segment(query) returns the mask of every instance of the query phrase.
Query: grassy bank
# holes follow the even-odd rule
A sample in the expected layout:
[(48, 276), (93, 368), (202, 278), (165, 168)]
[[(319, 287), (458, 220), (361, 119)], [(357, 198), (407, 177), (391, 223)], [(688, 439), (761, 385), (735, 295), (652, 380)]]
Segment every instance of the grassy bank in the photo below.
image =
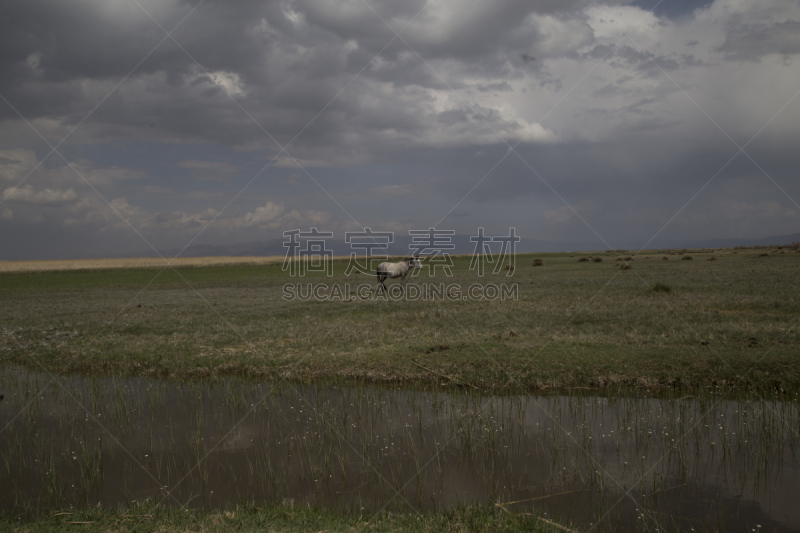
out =
[(36, 521), (22, 524), (0, 517), (0, 529), (27, 533), (80, 531), (88, 533), (112, 531), (117, 532), (156, 531), (166, 533), (174, 532), (203, 531), (208, 533), (234, 531), (306, 532), (310, 531), (345, 532), (401, 532), (405, 531), (424, 532), (562, 532), (569, 529), (552, 525), (549, 521), (531, 516), (512, 515), (496, 507), (472, 507), (456, 509), (444, 513), (414, 514), (381, 513), (376, 516), (353, 516), (300, 506), (285, 505), (269, 507), (242, 506), (209, 512), (189, 511), (157, 507), (145, 504), (133, 506), (124, 510), (94, 510), (84, 511), (66, 510)]
[[(161, 268), (164, 264), (164, 260), (160, 258), (104, 258), (103, 259), (59, 260), (0, 261), (0, 273), (93, 270), (127, 269), (146, 268)], [(246, 256), (242, 257), (192, 257), (171, 259), (171, 264), (176, 267), (205, 267), (217, 265), (262, 265), (283, 262), (284, 257), (271, 256), (261, 257)]]
[[(358, 380), (381, 383), (441, 383), (485, 390), (623, 386), (796, 390), (800, 382), (798, 351), (800, 254), (782, 250), (717, 250), (663, 253), (541, 254), (518, 256), (513, 276), (488, 274), (482, 278), (469, 268), (469, 258), (456, 258), (452, 276), (419, 274), (410, 284), (458, 285), (457, 298), (404, 300), (362, 299), (356, 289), (360, 283), (375, 284), (373, 276), (344, 275), (346, 262), (336, 261), (333, 278), (318, 274), (293, 279), (277, 264), (211, 265), (162, 270), (150, 268), (0, 273), (0, 361), (40, 370), (115, 373), (181, 378), (236, 374), (295, 380)], [(467, 288), (474, 284), (516, 286), (516, 299), (470, 298)], [(308, 284), (328, 286), (318, 291), (328, 301), (283, 297), (307, 294)], [(302, 284), (287, 293), (284, 284)], [(342, 289), (341, 297), (331, 292), (335, 284)]]

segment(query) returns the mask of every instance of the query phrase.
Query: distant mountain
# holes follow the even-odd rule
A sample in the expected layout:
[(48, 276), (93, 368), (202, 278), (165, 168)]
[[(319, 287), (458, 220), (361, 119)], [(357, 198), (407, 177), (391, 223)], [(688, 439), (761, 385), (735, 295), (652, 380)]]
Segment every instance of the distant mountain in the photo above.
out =
[[(199, 257), (222, 256), (238, 257), (251, 256), (284, 256), (288, 250), (284, 245), (285, 239), (274, 239), (265, 241), (212, 245), (206, 244), (190, 246), (179, 255), (183, 257)], [(648, 249), (730, 248), (737, 246), (774, 246), (800, 242), (800, 233), (757, 238), (725, 238), (698, 240), (658, 239), (649, 244)], [(516, 253), (601, 251), (605, 248), (600, 243), (558, 242), (523, 238), (516, 245)], [(471, 235), (452, 235), (449, 240), (453, 248), (442, 250), (452, 254), (472, 254), (475, 249), (475, 243), (470, 241)], [(394, 242), (388, 246), (388, 256), (402, 256), (411, 254), (414, 249), (409, 247), (412, 243), (411, 236), (395, 236)], [(347, 256), (353, 251), (364, 253), (352, 248), (341, 239), (325, 239), (325, 249), (330, 251), (336, 256)], [(151, 250), (149, 252), (125, 254), (125, 257), (152, 257), (157, 255)], [(174, 257), (182, 250), (178, 249), (160, 250), (163, 257)], [(629, 250), (638, 250), (642, 244), (628, 243), (623, 248)], [(500, 243), (491, 243), (493, 253), (500, 252)]]

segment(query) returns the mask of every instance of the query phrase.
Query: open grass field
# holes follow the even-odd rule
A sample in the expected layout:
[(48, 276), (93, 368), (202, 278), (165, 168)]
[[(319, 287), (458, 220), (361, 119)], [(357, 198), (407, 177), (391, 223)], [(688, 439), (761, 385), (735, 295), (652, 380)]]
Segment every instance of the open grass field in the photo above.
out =
[[(796, 390), (800, 382), (800, 301), (800, 253), (787, 250), (714, 250), (679, 252), (540, 254), (518, 255), (513, 275), (487, 273), (483, 278), (469, 269), (470, 257), (456, 257), (452, 277), (422, 271), (408, 284), (458, 285), (451, 298), (435, 294), (430, 298), (362, 298), (356, 286), (376, 283), (373, 276), (344, 274), (347, 261), (335, 260), (333, 277), (317, 274), (291, 278), (278, 261), (230, 264), (210, 262), (164, 269), (153, 266), (92, 269), (88, 264), (77, 270), (29, 269), (0, 273), (0, 361), (37, 370), (190, 378), (204, 378), (232, 374), (297, 381), (322, 380), (459, 386), (493, 391), (534, 390), (575, 387), (679, 387), (689, 389)], [(492, 291), (476, 292), (484, 298), (471, 298), (467, 288), (474, 284), (505, 284), (517, 298), (491, 299)], [(308, 283), (317, 288), (318, 298), (308, 298)]]

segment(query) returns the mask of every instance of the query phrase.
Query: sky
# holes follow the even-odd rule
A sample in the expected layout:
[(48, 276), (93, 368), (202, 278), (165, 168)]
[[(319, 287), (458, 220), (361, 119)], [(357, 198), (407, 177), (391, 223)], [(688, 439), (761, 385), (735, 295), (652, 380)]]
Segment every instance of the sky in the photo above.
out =
[(597, 0), (400, 0), (238, 0), (0, 0), (0, 260), (76, 258), (183, 249), (192, 245), (269, 241), (292, 229), (344, 232), (368, 228), (401, 234), (433, 227), (462, 235), (507, 234), (512, 227), (523, 238), (562, 242), (591, 242), (602, 248), (645, 248), (665, 239), (751, 238), (800, 232), (800, 2), (793, 0), (639, 0), (632, 2)]

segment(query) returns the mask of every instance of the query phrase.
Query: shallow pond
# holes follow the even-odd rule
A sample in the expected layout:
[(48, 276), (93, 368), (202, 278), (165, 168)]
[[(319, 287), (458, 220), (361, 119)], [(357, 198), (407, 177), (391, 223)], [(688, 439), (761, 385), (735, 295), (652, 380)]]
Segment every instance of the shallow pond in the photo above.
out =
[(601, 397), (583, 394), (539, 396), (488, 396), (458, 392), (395, 390), (385, 388), (257, 383), (232, 378), (214, 382), (182, 383), (136, 378), (53, 376), (15, 368), (0, 369), (0, 486), (0, 512), (23, 519), (70, 505), (108, 507), (150, 499), (178, 506), (213, 508), (243, 502), (311, 504), (369, 516), (381, 510), (406, 511), (439, 510), (461, 504), (496, 503), (512, 513), (535, 513), (581, 530), (697, 529), (800, 531), (800, 401), (766, 399), (735, 401), (714, 398)]

